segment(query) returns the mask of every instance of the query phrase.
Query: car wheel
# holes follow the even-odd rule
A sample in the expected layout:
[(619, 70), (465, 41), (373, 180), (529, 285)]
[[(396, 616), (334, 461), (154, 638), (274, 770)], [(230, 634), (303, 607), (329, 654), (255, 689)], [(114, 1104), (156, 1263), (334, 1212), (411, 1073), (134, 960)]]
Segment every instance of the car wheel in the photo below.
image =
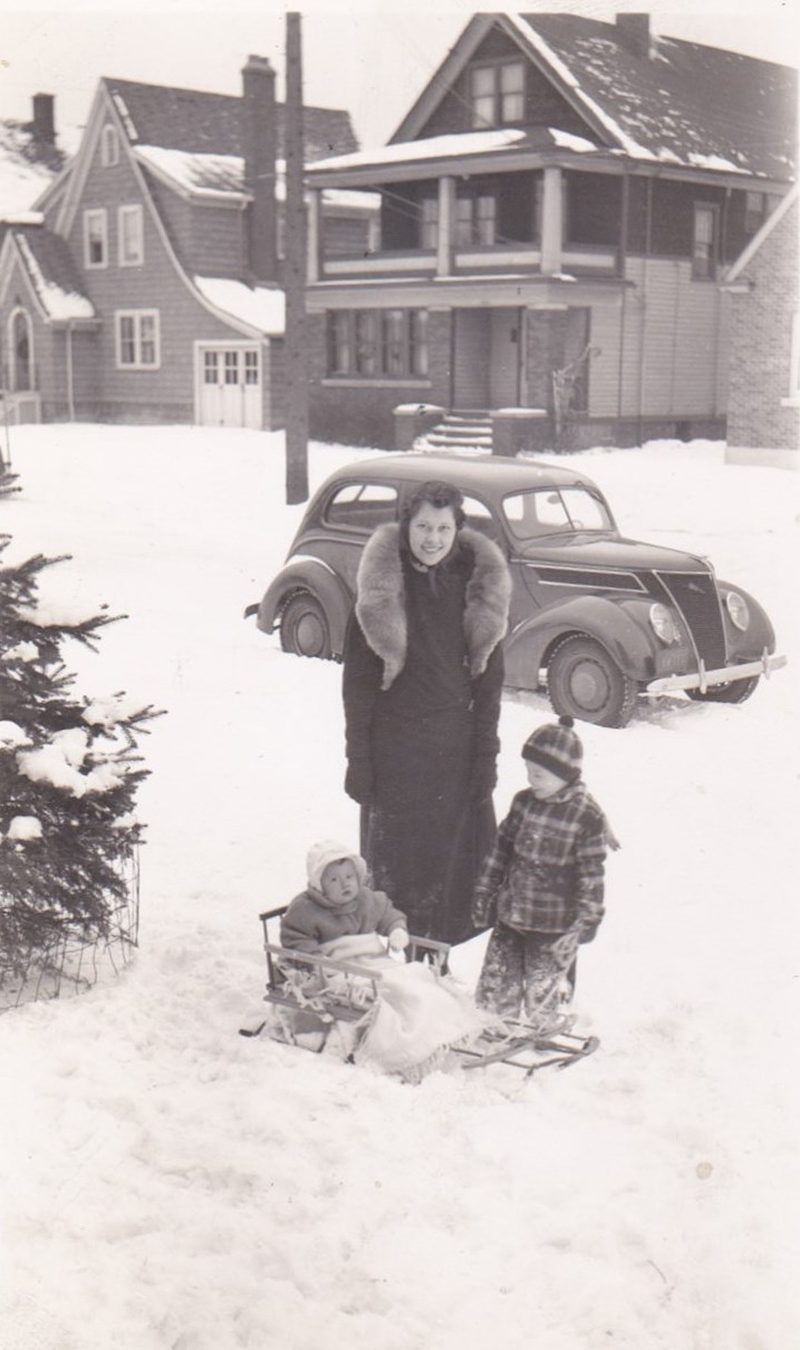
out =
[(634, 705), (637, 691), (635, 682), (626, 675), (600, 644), (592, 639), (578, 636), (567, 638), (555, 648), (548, 665), (548, 693), (555, 712), (604, 726), (621, 727), (627, 723)]
[(686, 691), (692, 701), (735, 704), (742, 703), (751, 696), (758, 684), (760, 677), (756, 676), (708, 687), (704, 692), (697, 688), (690, 689)]
[(325, 612), (319, 601), (308, 592), (299, 592), (292, 596), (282, 612), (280, 624), (280, 639), (283, 650), (301, 656), (328, 659), (332, 656), (329, 626)]

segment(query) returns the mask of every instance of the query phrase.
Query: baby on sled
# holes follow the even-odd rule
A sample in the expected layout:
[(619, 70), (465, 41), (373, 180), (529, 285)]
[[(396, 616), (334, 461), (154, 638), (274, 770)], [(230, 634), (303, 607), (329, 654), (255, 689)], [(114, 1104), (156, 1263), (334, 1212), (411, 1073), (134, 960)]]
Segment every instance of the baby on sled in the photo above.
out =
[(405, 916), (384, 893), (367, 886), (367, 865), (359, 855), (330, 840), (314, 845), (307, 855), (307, 888), (292, 900), (281, 921), (280, 943), (287, 950), (329, 957), (332, 962), (355, 963), (365, 972), (362, 979), (324, 965), (310, 971), (287, 968), (287, 980), (302, 1002), (318, 1007), (345, 994), (365, 1011), (362, 1019), (350, 1025), (347, 1049), (353, 1060), (414, 1081), (446, 1061), (449, 1048), (466, 1043), (480, 1033), (486, 1020), (454, 980), (420, 961), (406, 962), (402, 955), (410, 942)]

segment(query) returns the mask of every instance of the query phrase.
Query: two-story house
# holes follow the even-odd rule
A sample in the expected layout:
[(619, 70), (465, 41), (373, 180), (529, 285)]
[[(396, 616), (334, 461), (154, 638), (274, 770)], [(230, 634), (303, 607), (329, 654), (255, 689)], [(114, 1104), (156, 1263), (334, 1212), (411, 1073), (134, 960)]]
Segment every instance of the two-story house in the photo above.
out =
[[(11, 420), (63, 419), (181, 422), (272, 428), (283, 424), (284, 296), (281, 285), (284, 107), (275, 101), (275, 74), (266, 59), (250, 56), (242, 72), (242, 97), (101, 78), (77, 154), (34, 203), (41, 221), (9, 225), (0, 246), (0, 360)], [(321, 209), (325, 246), (333, 255), (365, 249), (375, 212), (374, 197), (328, 191)], [(346, 111), (309, 106), (303, 110), (306, 158), (353, 151), (357, 145)]]
[[(652, 35), (648, 14), (620, 14), (612, 24), (565, 13), (484, 13), (474, 16), (385, 147), (319, 160), (306, 173), (313, 197), (308, 302), (312, 332), (312, 432), (318, 436), (385, 446), (410, 444), (416, 433), (448, 414), (445, 427), (429, 431), (428, 443), (494, 444), (495, 449), (636, 442), (658, 435), (723, 435), (726, 422), (728, 297), (718, 286), (723, 273), (792, 185), (797, 72), (779, 65), (703, 45)], [(318, 226), (323, 191), (362, 188), (381, 194), (381, 237), (370, 255), (332, 256)]]

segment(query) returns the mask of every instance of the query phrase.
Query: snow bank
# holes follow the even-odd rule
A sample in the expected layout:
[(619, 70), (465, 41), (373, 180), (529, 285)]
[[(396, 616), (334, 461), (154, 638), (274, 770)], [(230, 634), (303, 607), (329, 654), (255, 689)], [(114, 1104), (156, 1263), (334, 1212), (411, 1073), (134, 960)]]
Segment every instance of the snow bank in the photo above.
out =
[[(260, 1013), (264, 973), (257, 914), (299, 888), (307, 845), (323, 835), (358, 840), (357, 808), (344, 795), (339, 667), (286, 656), (241, 615), (279, 568), (304, 507), (284, 507), (281, 435), (182, 428), (12, 427), (12, 449), (25, 493), (0, 504), (15, 555), (70, 552), (75, 560), (53, 571), (54, 600), (131, 614), (105, 631), (99, 654), (74, 650), (81, 690), (117, 689), (167, 710), (143, 745), (152, 771), (139, 796), (148, 842), (143, 852), (141, 948), (132, 967), (79, 999), (29, 1006), (1, 1017), (3, 1217), (0, 1304), (4, 1343), (20, 1350), (262, 1350), (275, 1344), (290, 1350), (531, 1350), (771, 1350), (788, 1344), (797, 1314), (797, 1100), (793, 1064), (798, 912), (793, 890), (798, 783), (792, 735), (798, 706), (797, 477), (775, 470), (724, 466), (721, 445), (660, 443), (639, 451), (603, 450), (572, 457), (607, 493), (624, 532), (704, 553), (766, 605), (792, 663), (740, 707), (694, 705), (681, 696), (642, 703), (625, 732), (585, 726), (586, 776), (624, 845), (609, 863), (608, 917), (596, 941), (580, 953), (578, 1026), (601, 1035), (601, 1051), (569, 1071), (523, 1085), (510, 1069), (431, 1077), (417, 1089), (271, 1042), (238, 1038), (237, 1027)], [(497, 809), (503, 811), (521, 781), (520, 742), (551, 713), (539, 695), (504, 699)], [(340, 463), (371, 452), (312, 445), (312, 485)], [(456, 974), (474, 979), (485, 938), (455, 953)]]

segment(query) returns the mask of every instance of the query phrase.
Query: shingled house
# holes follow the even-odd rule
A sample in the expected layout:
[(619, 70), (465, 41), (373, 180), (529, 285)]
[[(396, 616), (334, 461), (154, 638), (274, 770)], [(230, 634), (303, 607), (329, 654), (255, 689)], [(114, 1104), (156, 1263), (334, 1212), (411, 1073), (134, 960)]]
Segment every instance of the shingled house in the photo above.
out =
[[(266, 59), (250, 56), (242, 72), (242, 97), (101, 78), (76, 156), (35, 202), (39, 221), (10, 224), (0, 247), (0, 353), (11, 420), (60, 419), (150, 421), (274, 427), (282, 424), (284, 297), (281, 289), (282, 171), (284, 108), (274, 100), (274, 73)], [(374, 208), (368, 196), (330, 191), (321, 208), (324, 247), (333, 255), (365, 249)], [(306, 158), (354, 151), (356, 143), (346, 111), (309, 106), (303, 111)]]
[(318, 229), (307, 297), (313, 331), (312, 430), (325, 438), (404, 446), (426, 429), (430, 444), (492, 444), (495, 449), (633, 443), (658, 435), (724, 435), (726, 412), (730, 296), (719, 288), (721, 276), (791, 188), (795, 137), (796, 71), (705, 45), (652, 35), (648, 14), (621, 14), (610, 24), (567, 13), (475, 15), (384, 148), (322, 159), (308, 169), (318, 220), (324, 190), (366, 188), (381, 194), (381, 238), (371, 255), (332, 256)]

